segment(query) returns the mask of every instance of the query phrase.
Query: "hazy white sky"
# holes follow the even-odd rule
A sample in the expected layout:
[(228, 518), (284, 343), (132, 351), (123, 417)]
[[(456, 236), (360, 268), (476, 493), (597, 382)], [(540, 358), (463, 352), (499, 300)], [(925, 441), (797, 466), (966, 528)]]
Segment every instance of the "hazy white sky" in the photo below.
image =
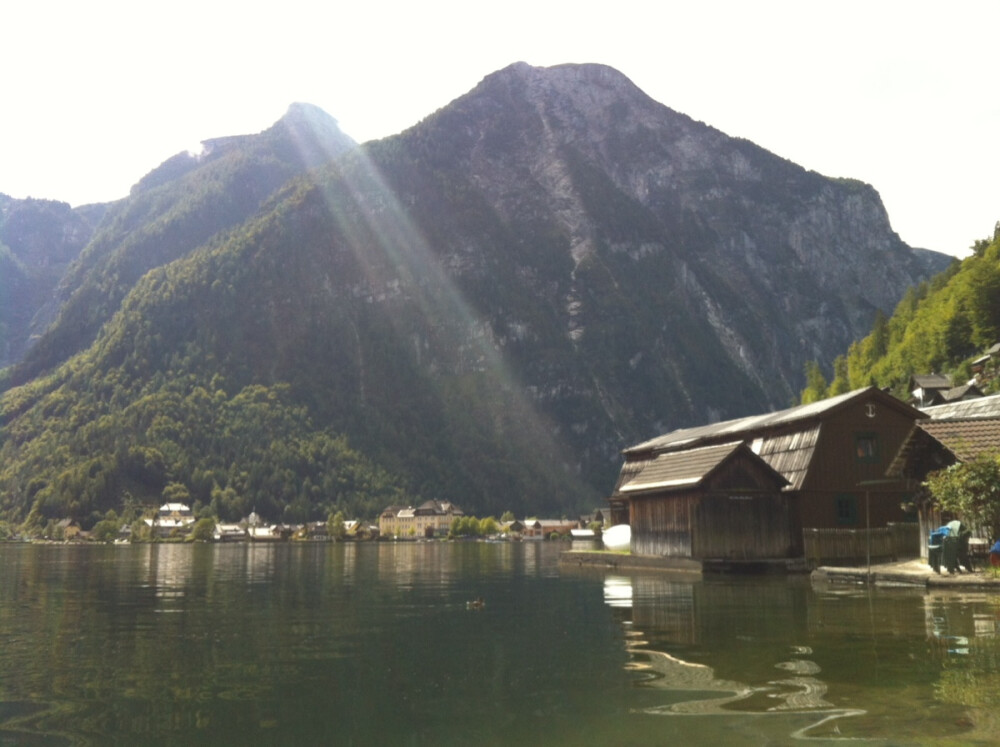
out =
[(74, 205), (123, 197), (137, 180), (170, 156), (211, 137), (257, 132), (271, 125), (294, 100), (316, 104), (338, 119), (342, 128), (359, 142), (399, 132), (471, 89), (486, 75), (518, 60), (541, 66), (570, 62), (599, 62), (619, 69), (654, 99), (734, 136), (744, 137), (811, 170), (868, 181), (880, 192), (895, 230), (911, 245), (962, 255), (975, 239), (988, 237), (1000, 215), (1000, 64), (995, 41), (1000, 30), (1000, 1), (859, 0), (688, 0), (620, 0), (613, 2), (514, 0), (490, 5), (448, 0), (369, 0), (350, 5), (316, 0), (253, 1), (183, 0), (144, 3), (129, 0), (10, 0), (0, 14), (0, 193), (65, 200)]

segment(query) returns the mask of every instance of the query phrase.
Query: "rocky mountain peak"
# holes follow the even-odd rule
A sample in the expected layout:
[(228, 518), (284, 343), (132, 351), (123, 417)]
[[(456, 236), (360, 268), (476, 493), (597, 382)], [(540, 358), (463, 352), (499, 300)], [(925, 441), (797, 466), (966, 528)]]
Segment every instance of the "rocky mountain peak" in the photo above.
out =
[[(128, 421), (129, 397), (189, 381), (256, 411), (236, 392), (284, 391), (300, 416), (328, 434), (341, 434), (423, 496), (452, 500), (475, 512), (505, 510), (514, 499), (553, 509), (595, 499), (611, 487), (621, 447), (675, 428), (786, 407), (803, 387), (806, 361), (831, 361), (869, 330), (877, 309), (888, 312), (905, 291), (951, 261), (947, 256), (913, 252), (893, 231), (876, 190), (861, 182), (825, 177), (655, 103), (618, 72), (599, 64), (535, 68), (519, 62), (487, 77), (475, 88), (402, 134), (363, 145), (365, 158), (341, 157), (334, 168), (305, 170), (353, 146), (331, 119), (309, 105), (293, 105), (280, 121), (260, 135), (214, 140), (207, 156), (178, 162), (113, 209), (65, 281), (61, 315), (8, 378), (13, 385), (52, 369), (78, 349), (88, 368), (73, 381), (84, 389), (103, 379), (110, 387), (81, 400), (88, 420), (99, 410), (115, 440), (152, 444), (155, 434)], [(247, 498), (282, 495), (307, 513), (314, 493), (295, 471), (291, 493), (275, 490), (266, 471), (233, 456), (219, 485)], [(171, 479), (188, 481), (204, 503), (212, 500), (211, 482), (194, 478), (219, 473), (183, 440), (155, 446), (176, 457)], [(39, 386), (32, 423), (68, 404), (60, 399), (49, 404)], [(19, 469), (26, 483), (40, 478), (28, 449)], [(156, 491), (164, 487), (147, 475), (135, 491)], [(53, 481), (71, 465), (45, 465)], [(89, 444), (57, 453), (92, 455)]]

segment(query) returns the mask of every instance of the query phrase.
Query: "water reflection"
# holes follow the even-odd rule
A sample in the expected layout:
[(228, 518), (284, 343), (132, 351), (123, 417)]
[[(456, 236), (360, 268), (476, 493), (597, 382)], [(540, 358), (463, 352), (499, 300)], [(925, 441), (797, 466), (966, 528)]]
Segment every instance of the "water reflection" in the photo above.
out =
[[(773, 668), (790, 675), (755, 684), (718, 677), (711, 666), (686, 660), (668, 652), (651, 647), (650, 634), (654, 631), (659, 640), (671, 645), (700, 643), (713, 633), (700, 625), (696, 610), (708, 592), (701, 582), (657, 576), (623, 577), (607, 576), (604, 582), (604, 602), (619, 611), (626, 634), (626, 642), (629, 658), (626, 669), (636, 674), (636, 686), (671, 692), (670, 702), (643, 707), (641, 713), (662, 716), (714, 716), (788, 714), (807, 714), (818, 717), (813, 723), (794, 732), (792, 736), (805, 737), (811, 731), (836, 719), (864, 714), (863, 710), (837, 708), (824, 698), (829, 688), (818, 676), (822, 670), (817, 663), (805, 657), (812, 653), (812, 647), (802, 645), (790, 646), (786, 653), (794, 658), (773, 662)], [(707, 588), (718, 594), (739, 595), (740, 589), (721, 585)], [(789, 586), (773, 587), (772, 594), (789, 592)], [(748, 641), (756, 641), (756, 636), (744, 632), (740, 637)]]
[(995, 734), (995, 706), (1000, 704), (1000, 650), (996, 633), (999, 607), (996, 597), (980, 594), (925, 594), (915, 591), (868, 590), (851, 587), (813, 589), (805, 579), (755, 579), (619, 574), (603, 578), (603, 599), (622, 625), (629, 659), (624, 668), (635, 676), (635, 687), (661, 696), (632, 710), (647, 716), (786, 719), (788, 738), (890, 740), (894, 743), (921, 743), (941, 736)]
[[(1000, 730), (998, 608), (993, 596), (813, 587), (803, 578), (723, 578), (569, 571), (558, 566), (559, 544), (409, 543), (103, 547), (0, 547), (0, 742), (16, 732), (15, 743), (72, 741), (150, 743), (494, 745), (627, 744), (785, 744), (792, 738), (863, 739), (870, 743), (923, 744), (939, 739), (990, 741)], [(467, 600), (484, 597), (482, 610), (469, 610)]]

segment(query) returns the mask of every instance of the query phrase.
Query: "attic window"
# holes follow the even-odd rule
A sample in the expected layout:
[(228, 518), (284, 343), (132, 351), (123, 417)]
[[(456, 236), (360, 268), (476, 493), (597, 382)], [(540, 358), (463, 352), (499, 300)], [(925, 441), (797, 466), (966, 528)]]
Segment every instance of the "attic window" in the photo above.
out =
[(879, 459), (877, 434), (871, 433), (863, 433), (856, 435), (855, 439), (856, 455), (857, 460), (863, 462), (874, 462)]

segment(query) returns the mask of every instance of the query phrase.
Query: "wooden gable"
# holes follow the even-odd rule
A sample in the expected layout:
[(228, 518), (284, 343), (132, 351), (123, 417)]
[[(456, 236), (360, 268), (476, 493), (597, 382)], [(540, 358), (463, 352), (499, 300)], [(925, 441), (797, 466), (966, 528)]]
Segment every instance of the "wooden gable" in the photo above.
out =
[(792, 499), (780, 493), (787, 480), (741, 441), (685, 451), (661, 454), (648, 462), (619, 487), (618, 494), (627, 502), (632, 533), (632, 550), (635, 554), (690, 558), (721, 558), (738, 560), (793, 557), (801, 552), (801, 533)]

